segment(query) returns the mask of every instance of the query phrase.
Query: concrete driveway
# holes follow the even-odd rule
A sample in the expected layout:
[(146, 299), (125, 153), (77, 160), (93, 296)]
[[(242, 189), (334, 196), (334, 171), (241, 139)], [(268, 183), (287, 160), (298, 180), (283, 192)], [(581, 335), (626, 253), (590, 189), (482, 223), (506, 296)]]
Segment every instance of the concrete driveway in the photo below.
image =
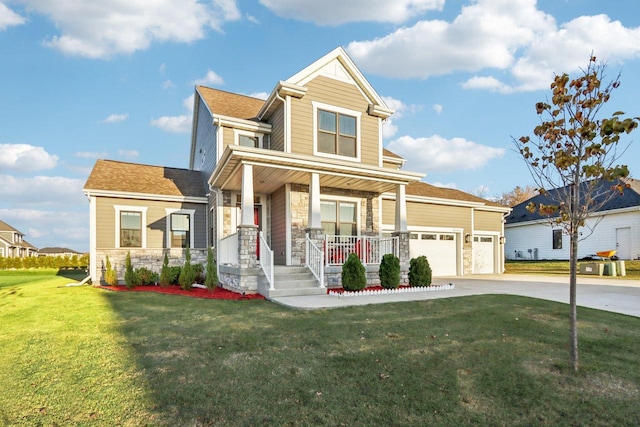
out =
[[(569, 276), (504, 275), (480, 275), (434, 278), (433, 285), (441, 285), (451, 283), (455, 285), (455, 289), (447, 290), (361, 296), (335, 296), (329, 295), (284, 297), (272, 299), (273, 301), (293, 308), (304, 309), (336, 308), (347, 306), (456, 297), (461, 296), (489, 294), (504, 294), (525, 296), (565, 303), (569, 304)], [(601, 278), (578, 277), (577, 301), (579, 306), (592, 308), (640, 317), (640, 280), (628, 280), (613, 277)]]

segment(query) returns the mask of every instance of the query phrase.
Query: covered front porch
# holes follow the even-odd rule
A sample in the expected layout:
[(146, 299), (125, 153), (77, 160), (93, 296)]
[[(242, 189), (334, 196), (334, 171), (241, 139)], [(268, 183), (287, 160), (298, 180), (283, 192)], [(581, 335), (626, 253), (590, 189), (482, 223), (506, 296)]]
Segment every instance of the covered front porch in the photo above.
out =
[[(409, 243), (407, 229), (405, 187), (409, 183), (420, 179), (421, 175), (388, 168), (375, 167), (343, 161), (320, 161), (316, 158), (241, 146), (229, 146), (224, 152), (219, 166), (209, 181), (210, 189), (218, 193), (217, 222), (217, 238), (215, 246), (221, 282), (228, 288), (242, 292), (257, 292), (261, 289), (275, 290), (280, 282), (275, 273), (276, 267), (305, 267), (314, 277), (318, 289), (340, 286), (341, 267), (349, 253), (357, 253), (366, 268), (372, 285), (378, 281), (378, 266), (383, 255), (391, 252), (400, 258), (403, 277), (405, 281), (409, 263)], [(381, 193), (395, 192), (396, 204), (395, 227), (394, 232), (383, 235), (381, 231)]]

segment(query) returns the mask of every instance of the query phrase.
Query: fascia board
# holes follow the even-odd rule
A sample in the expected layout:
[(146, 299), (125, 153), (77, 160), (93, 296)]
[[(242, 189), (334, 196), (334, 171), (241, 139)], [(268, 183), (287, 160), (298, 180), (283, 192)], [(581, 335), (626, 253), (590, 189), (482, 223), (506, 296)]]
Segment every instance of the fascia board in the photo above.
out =
[(208, 201), (208, 197), (182, 196), (184, 197), (177, 196), (153, 194), (149, 193), (119, 192), (117, 191), (82, 189), (87, 197), (104, 197), (128, 199), (135, 199), (159, 201), (182, 202), (206, 204)]

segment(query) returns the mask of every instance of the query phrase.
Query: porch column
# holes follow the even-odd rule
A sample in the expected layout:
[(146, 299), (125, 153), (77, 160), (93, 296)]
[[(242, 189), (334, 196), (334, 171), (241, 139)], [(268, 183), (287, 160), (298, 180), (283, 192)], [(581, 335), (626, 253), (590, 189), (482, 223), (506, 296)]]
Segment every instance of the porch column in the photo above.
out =
[(238, 227), (238, 262), (240, 268), (253, 268), (257, 266), (257, 255), (258, 231), (254, 221), (254, 201), (253, 178), (253, 172), (252, 165), (242, 164), (242, 171), (241, 208), (241, 223)]
[(321, 227), (320, 189), (319, 173), (311, 173), (310, 179), (309, 190), (308, 222), (308, 227), (311, 229), (320, 229)]
[(405, 185), (399, 185), (396, 187), (395, 222), (395, 232), (407, 232), (407, 219), (406, 204)]
[(242, 164), (242, 178), (241, 201), (241, 226), (255, 226), (254, 217), (254, 200), (253, 177), (253, 170), (252, 165), (246, 164)]

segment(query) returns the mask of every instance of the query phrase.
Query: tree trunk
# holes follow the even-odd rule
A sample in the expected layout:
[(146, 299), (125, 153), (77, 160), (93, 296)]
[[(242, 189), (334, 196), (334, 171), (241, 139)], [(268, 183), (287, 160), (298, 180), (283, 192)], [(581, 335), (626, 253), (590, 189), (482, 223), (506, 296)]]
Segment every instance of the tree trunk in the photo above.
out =
[(578, 371), (578, 342), (577, 319), (577, 306), (576, 302), (577, 288), (577, 263), (578, 241), (578, 236), (577, 227), (571, 230), (570, 241), (570, 360), (571, 366), (574, 371)]

